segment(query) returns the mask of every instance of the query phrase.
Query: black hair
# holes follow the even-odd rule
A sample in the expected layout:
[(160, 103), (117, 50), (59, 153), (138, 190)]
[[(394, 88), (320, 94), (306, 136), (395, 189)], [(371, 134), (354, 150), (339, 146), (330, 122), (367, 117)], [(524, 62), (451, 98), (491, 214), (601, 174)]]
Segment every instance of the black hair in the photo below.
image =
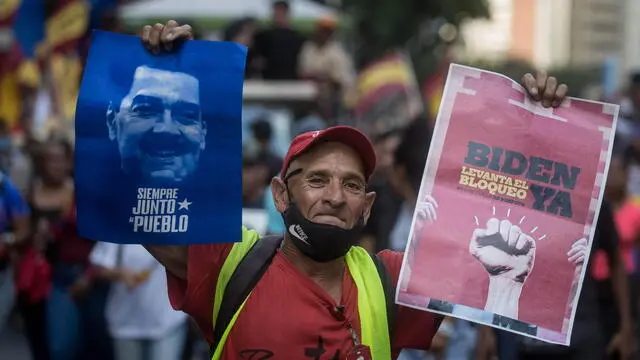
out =
[(48, 148), (58, 146), (62, 148), (66, 160), (72, 162), (74, 153), (73, 146), (70, 142), (63, 138), (54, 134), (43, 142), (39, 143), (37, 147), (34, 149), (34, 153), (32, 158), (35, 167), (35, 171), (37, 175), (42, 176), (44, 172), (45, 158), (45, 153)]
[(633, 72), (630, 77), (630, 81), (631, 85), (636, 86), (640, 85), (640, 72)]
[(241, 19), (234, 21), (227, 25), (223, 33), (223, 41), (233, 41), (244, 29), (248, 25), (253, 24), (257, 21), (251, 17), (246, 17)]
[(10, 127), (7, 120), (4, 118), (0, 117), (0, 134), (5, 135), (9, 134), (10, 132)]
[(44, 152), (45, 148), (58, 146), (61, 147), (63, 151), (66, 158), (70, 160), (73, 158), (74, 152), (73, 145), (67, 139), (60, 135), (52, 134), (45, 142), (41, 144), (41, 148)]
[(257, 119), (251, 126), (254, 136), (256, 140), (264, 142), (266, 141), (270, 141), (272, 137), (272, 128), (270, 122), (265, 119)]
[(428, 120), (423, 115), (414, 120), (402, 131), (400, 143), (396, 149), (394, 155), (394, 166), (403, 166), (410, 182), (414, 190), (418, 193), (422, 179), (431, 139), (432, 134), (430, 129)]
[(289, 10), (289, 2), (284, 0), (277, 0), (273, 2), (273, 8), (277, 8), (280, 7), (287, 11)]

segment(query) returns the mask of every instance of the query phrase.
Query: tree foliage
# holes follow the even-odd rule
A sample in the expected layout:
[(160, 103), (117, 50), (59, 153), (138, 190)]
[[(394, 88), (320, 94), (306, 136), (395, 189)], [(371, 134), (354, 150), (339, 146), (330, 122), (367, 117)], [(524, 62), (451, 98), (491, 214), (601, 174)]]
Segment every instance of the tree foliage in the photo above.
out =
[[(349, 18), (354, 31), (356, 47), (356, 64), (361, 67), (388, 51), (397, 48), (406, 48), (419, 62), (428, 61), (428, 54), (438, 47), (443, 40), (437, 37), (433, 37), (441, 24), (448, 23), (457, 27), (466, 19), (484, 17), (490, 17), (487, 0), (342, 0), (342, 9)], [(436, 41), (424, 41), (429, 38)]]

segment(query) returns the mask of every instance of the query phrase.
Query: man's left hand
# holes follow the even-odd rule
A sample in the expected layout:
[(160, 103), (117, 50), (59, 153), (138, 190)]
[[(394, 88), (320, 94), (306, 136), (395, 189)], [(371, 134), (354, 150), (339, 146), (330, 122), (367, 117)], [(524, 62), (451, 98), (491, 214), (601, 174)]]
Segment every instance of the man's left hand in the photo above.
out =
[(607, 353), (612, 354), (616, 353), (619, 355), (619, 359), (623, 360), (627, 360), (631, 359), (635, 353), (636, 349), (636, 345), (634, 336), (634, 332), (631, 330), (621, 330), (616, 334), (610, 342), (607, 348)]
[(521, 84), (527, 91), (533, 100), (541, 102), (542, 106), (546, 108), (551, 107), (556, 107), (560, 106), (562, 102), (568, 94), (568, 86), (565, 84), (558, 84), (556, 77), (548, 76), (546, 72), (540, 71), (535, 76), (529, 72), (523, 76), (521, 80)]

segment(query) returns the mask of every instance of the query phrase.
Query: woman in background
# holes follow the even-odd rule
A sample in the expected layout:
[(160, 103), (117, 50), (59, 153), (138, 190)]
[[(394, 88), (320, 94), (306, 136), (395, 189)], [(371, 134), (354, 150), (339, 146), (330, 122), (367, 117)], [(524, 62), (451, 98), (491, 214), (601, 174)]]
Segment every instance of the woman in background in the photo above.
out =
[[(623, 159), (614, 156), (611, 161), (609, 173), (605, 190), (605, 196), (609, 200), (614, 214), (615, 224), (619, 237), (619, 245), (620, 257), (628, 276), (631, 310), (635, 321), (637, 318), (638, 301), (637, 292), (638, 286), (636, 257), (637, 253), (637, 245), (640, 240), (640, 197), (629, 194), (628, 189), (628, 169)], [(618, 318), (616, 300), (612, 291), (611, 265), (604, 251), (600, 250), (594, 254), (592, 276), (596, 280), (598, 292), (598, 299), (602, 321), (606, 338), (611, 339), (618, 327)]]
[(90, 256), (92, 264), (96, 267), (97, 276), (112, 283), (107, 303), (106, 314), (109, 331), (114, 342), (115, 360), (181, 360), (188, 329), (187, 317), (184, 313), (173, 310), (169, 302), (164, 268), (140, 245), (127, 245), (108, 243), (97, 243)]
[(109, 283), (95, 279), (94, 271), (89, 262), (89, 255), (95, 243), (79, 237), (77, 233), (77, 228), (75, 203), (74, 199), (64, 208), (63, 217), (54, 227), (52, 245), (57, 247), (57, 257), (52, 259), (53, 275), (53, 285), (48, 304), (48, 319), (52, 342), (53, 360), (59, 359), (96, 360), (113, 360), (112, 344), (107, 331), (104, 310), (109, 287)]
[(55, 263), (57, 256), (56, 246), (52, 242), (54, 237), (52, 226), (60, 221), (65, 208), (73, 197), (74, 191), (73, 179), (70, 174), (71, 148), (68, 144), (58, 141), (51, 141), (39, 146), (34, 158), (36, 173), (26, 195), (31, 211), (31, 234), (28, 248), (23, 251), (19, 262), (16, 283), (18, 291), (18, 303), (21, 314), (24, 319), (32, 353), (36, 360), (65, 358), (65, 349), (61, 347), (67, 344), (58, 337), (64, 333), (59, 333), (47, 314), (50, 309), (49, 296), (52, 289), (52, 281), (58, 283), (62, 280), (62, 273), (52, 273), (51, 263)]

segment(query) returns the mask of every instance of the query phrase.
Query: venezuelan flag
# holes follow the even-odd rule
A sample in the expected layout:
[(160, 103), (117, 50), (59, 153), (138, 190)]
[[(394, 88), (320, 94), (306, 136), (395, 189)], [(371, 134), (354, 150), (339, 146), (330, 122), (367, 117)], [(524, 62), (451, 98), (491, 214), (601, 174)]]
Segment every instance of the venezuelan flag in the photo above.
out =
[(45, 37), (46, 41), (41, 49), (41, 53), (46, 58), (45, 63), (51, 76), (53, 91), (55, 95), (55, 106), (57, 110), (58, 120), (62, 122), (61, 126), (66, 127), (71, 126), (75, 115), (75, 108), (82, 74), (83, 62), (81, 50), (89, 30), (90, 13), (91, 5), (87, 0), (58, 0), (50, 15), (46, 20)]
[(43, 0), (6, 0), (0, 2), (0, 117), (5, 121), (15, 130), (19, 130), (23, 106), (23, 88), (36, 88), (39, 84), (39, 72), (34, 59), (34, 51), (38, 42), (43, 38), (44, 15)]
[(449, 59), (444, 59), (439, 65), (436, 71), (423, 82), (422, 90), (429, 118), (433, 125), (435, 121), (443, 94), (445, 84), (450, 63)]
[(399, 52), (394, 52), (373, 63), (363, 70), (359, 75), (357, 81), (357, 85), (358, 99), (354, 109), (357, 115), (362, 115), (368, 111), (381, 99), (395, 93), (408, 92), (411, 87), (415, 85), (415, 79), (412, 68), (405, 55)]

